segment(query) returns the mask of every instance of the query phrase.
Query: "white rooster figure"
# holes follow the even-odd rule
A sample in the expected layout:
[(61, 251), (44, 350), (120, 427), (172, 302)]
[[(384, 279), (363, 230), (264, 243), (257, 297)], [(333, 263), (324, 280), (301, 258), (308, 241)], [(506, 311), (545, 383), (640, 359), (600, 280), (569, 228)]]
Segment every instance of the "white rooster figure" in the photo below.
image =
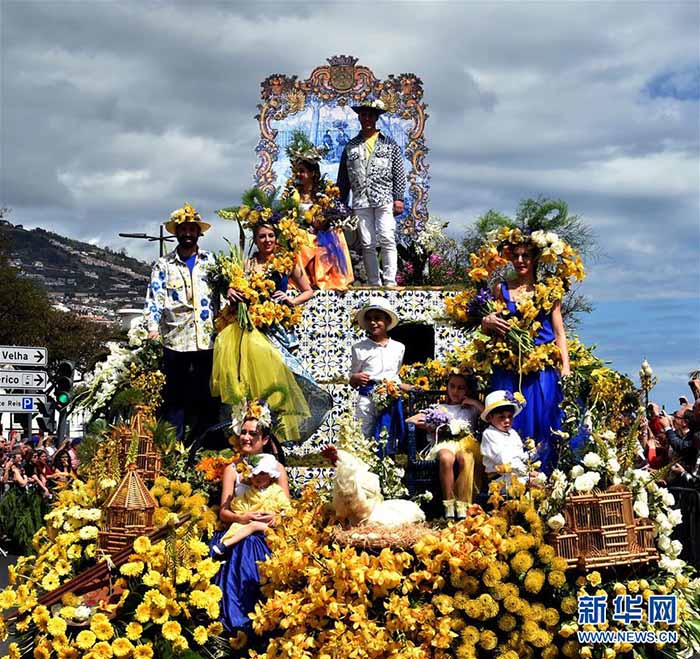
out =
[(367, 464), (352, 454), (343, 450), (337, 450), (336, 470), (333, 491), (333, 505), (338, 518), (347, 520), (353, 525), (371, 523), (389, 526), (394, 526), (425, 521), (425, 515), (419, 506), (412, 501), (397, 499), (383, 500), (378, 476), (370, 470)]

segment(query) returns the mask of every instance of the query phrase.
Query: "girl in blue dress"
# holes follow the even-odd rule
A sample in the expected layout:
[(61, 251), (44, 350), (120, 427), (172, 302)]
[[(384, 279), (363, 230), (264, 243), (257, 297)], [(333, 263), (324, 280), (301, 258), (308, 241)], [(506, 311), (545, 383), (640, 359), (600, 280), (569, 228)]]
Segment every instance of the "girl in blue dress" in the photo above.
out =
[[(558, 455), (558, 438), (555, 432), (561, 428), (562, 412), (559, 406), (563, 398), (559, 379), (570, 374), (569, 351), (563, 323), (560, 301), (555, 301), (549, 313), (541, 310), (536, 319), (540, 326), (534, 338), (535, 346), (550, 343), (556, 343), (560, 358), (559, 369), (548, 366), (537, 371), (525, 374), (502, 369), (494, 370), (490, 386), (491, 390), (521, 391), (526, 401), (526, 408), (513, 420), (513, 427), (523, 439), (532, 438), (536, 443), (542, 471), (549, 475), (556, 466)], [(511, 316), (521, 317), (518, 305), (536, 301), (535, 292), (537, 283), (536, 272), (538, 249), (532, 242), (506, 246), (506, 253), (513, 266), (515, 279), (498, 284), (493, 296), (504, 302)], [(497, 313), (491, 313), (482, 320), (482, 330), (503, 337), (510, 327), (508, 321)]]

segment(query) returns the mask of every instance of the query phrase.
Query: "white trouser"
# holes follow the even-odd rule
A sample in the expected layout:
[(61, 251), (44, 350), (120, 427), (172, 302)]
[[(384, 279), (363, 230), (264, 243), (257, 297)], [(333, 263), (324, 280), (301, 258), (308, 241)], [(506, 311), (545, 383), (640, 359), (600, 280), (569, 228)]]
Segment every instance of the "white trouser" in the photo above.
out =
[(380, 286), (379, 267), (376, 249), (378, 243), (381, 250), (382, 260), (382, 273), (384, 286), (396, 286), (397, 252), (395, 237), (396, 221), (393, 214), (393, 204), (391, 203), (378, 207), (362, 208), (353, 209), (359, 220), (358, 230), (363, 254), (363, 258), (369, 285)]
[(368, 396), (359, 395), (357, 401), (355, 409), (355, 418), (361, 422), (362, 432), (365, 437), (373, 436), (376, 413), (374, 405)]

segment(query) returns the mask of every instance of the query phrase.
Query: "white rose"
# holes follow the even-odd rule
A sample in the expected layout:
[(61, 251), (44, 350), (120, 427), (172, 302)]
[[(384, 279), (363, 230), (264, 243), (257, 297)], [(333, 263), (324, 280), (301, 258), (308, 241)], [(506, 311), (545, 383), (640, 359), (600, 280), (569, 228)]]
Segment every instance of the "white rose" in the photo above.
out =
[(598, 467), (602, 464), (602, 458), (598, 454), (593, 452), (589, 452), (584, 456), (583, 461), (584, 465), (589, 469), (594, 469)]
[(612, 473), (618, 473), (620, 470), (620, 465), (618, 460), (614, 457), (613, 457), (608, 460), (607, 467), (608, 465), (608, 470)]
[(552, 252), (556, 254), (556, 255), (560, 255), (563, 253), (564, 249), (564, 242), (560, 240), (555, 240), (552, 244), (550, 248)]
[(561, 514), (557, 514), (547, 519), (547, 524), (549, 528), (556, 532), (562, 528), (565, 523), (565, 517)]
[(677, 509), (670, 509), (667, 515), (668, 520), (670, 524), (674, 527), (678, 525), (682, 522), (682, 512)]
[(580, 492), (590, 492), (600, 480), (600, 475), (595, 472), (587, 472), (575, 478), (574, 485), (575, 489)]
[(675, 505), (675, 499), (673, 495), (668, 490), (664, 488), (660, 488), (661, 497), (664, 505), (670, 508)]
[(638, 517), (645, 518), (649, 518), (649, 509), (647, 504), (641, 500), (637, 500), (634, 504), (633, 509), (635, 513)]
[(451, 435), (455, 436), (461, 434), (470, 430), (470, 425), (468, 421), (457, 419), (451, 419), (449, 423), (449, 428)]
[(657, 541), (657, 545), (660, 550), (665, 553), (671, 548), (671, 540), (666, 536), (660, 536)]
[(686, 565), (685, 561), (678, 559), (673, 559), (666, 555), (663, 555), (659, 562), (659, 567), (668, 572), (672, 574), (680, 574)]
[(675, 558), (679, 556), (683, 548), (682, 543), (678, 540), (674, 540), (670, 542), (671, 547), (670, 554)]
[(612, 441), (616, 439), (616, 436), (614, 432), (610, 430), (606, 430), (601, 434), (601, 438), (602, 438), (608, 441)]
[(576, 478), (580, 476), (585, 472), (584, 467), (580, 465), (576, 465), (571, 469), (570, 474), (571, 478)]

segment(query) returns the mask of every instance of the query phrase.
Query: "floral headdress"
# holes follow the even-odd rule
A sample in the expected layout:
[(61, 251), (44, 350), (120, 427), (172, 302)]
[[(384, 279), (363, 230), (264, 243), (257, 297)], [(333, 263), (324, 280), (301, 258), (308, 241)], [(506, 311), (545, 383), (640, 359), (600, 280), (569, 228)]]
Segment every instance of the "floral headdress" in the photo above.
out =
[(211, 225), (205, 222), (203, 222), (199, 214), (190, 204), (186, 202), (183, 207), (172, 212), (168, 221), (164, 223), (166, 229), (170, 234), (175, 234), (177, 226), (184, 223), (195, 223), (199, 226), (202, 233), (209, 229)]
[(272, 413), (267, 403), (261, 400), (247, 402), (244, 400), (238, 404), (233, 406), (231, 419), (232, 421), (232, 428), (236, 436), (240, 434), (243, 422), (247, 419), (255, 419), (258, 423), (259, 427), (266, 430), (270, 430), (273, 426), (273, 418)]
[(297, 130), (292, 133), (290, 142), (286, 148), (286, 152), (293, 167), (297, 162), (305, 162), (314, 165), (320, 163), (323, 158), (327, 153), (327, 149), (316, 147), (302, 131)]

